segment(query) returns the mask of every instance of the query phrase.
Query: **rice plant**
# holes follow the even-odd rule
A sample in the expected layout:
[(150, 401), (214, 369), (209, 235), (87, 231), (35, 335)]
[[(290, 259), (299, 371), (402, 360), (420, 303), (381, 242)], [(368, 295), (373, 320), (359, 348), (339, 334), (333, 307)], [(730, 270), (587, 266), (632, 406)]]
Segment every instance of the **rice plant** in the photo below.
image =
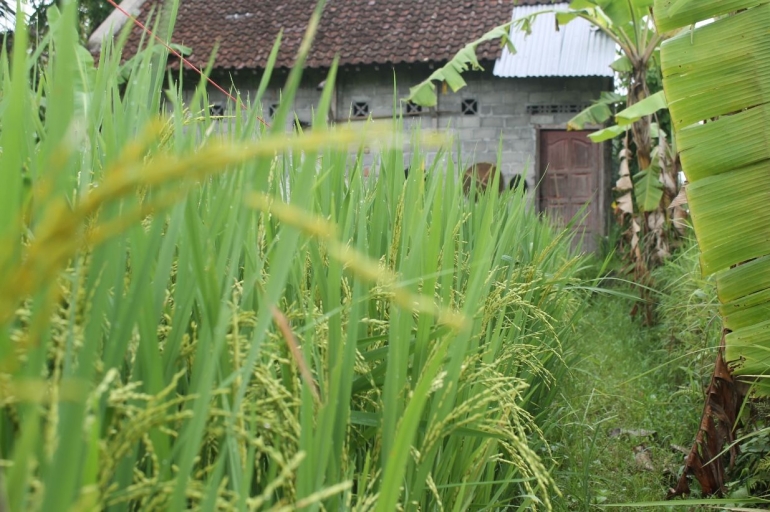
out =
[[(52, 29), (43, 60), (27, 52), (25, 24), (17, 23), (12, 55), (0, 54), (0, 232), (4, 249), (0, 255), (0, 510), (14, 510), (397, 510), (548, 508), (555, 493), (543, 431), (548, 426), (547, 409), (565, 367), (561, 355), (582, 298), (577, 277), (583, 261), (571, 253), (568, 232), (557, 232), (529, 208), (521, 192), (479, 194), (475, 201), (464, 197), (451, 141), (443, 143), (429, 162), (421, 143), (436, 144), (436, 137), (413, 133), (413, 161), (425, 165), (425, 178), (414, 172), (405, 181), (401, 121), (359, 129), (327, 126), (322, 113), (308, 133), (283, 134), (312, 32), (288, 78), (272, 128), (261, 122), (260, 97), (240, 99), (221, 120), (209, 117), (205, 81), (183, 102), (181, 75), (162, 73), (166, 51), (148, 42), (136, 58), (121, 64), (120, 49), (125, 34), (103, 48), (97, 65), (77, 42), (75, 2), (64, 2), (61, 14), (51, 11)], [(375, 168), (366, 178), (358, 155), (363, 145), (381, 148)], [(327, 112), (336, 70), (332, 67), (317, 113)], [(271, 79), (269, 65), (259, 91)]]

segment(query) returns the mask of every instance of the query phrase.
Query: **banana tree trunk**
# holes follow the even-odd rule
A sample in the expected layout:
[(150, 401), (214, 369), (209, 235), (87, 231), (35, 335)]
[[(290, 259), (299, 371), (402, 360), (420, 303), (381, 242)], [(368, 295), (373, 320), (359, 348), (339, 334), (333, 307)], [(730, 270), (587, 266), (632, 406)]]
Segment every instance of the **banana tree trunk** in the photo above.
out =
[[(637, 203), (638, 221), (632, 222), (632, 231), (637, 224), (640, 230), (637, 236), (637, 241), (632, 253), (634, 269), (634, 281), (641, 285), (640, 289), (641, 307), (644, 324), (649, 326), (655, 323), (654, 305), (650, 291), (652, 287), (652, 278), (650, 270), (651, 259), (651, 242), (649, 234), (649, 215)], [(652, 143), (650, 133), (651, 116), (644, 116), (632, 125), (631, 132), (635, 147), (638, 171), (648, 169), (651, 164)], [(647, 77), (647, 63), (640, 60), (633, 62), (634, 69), (631, 76), (627, 99), (628, 108), (650, 96), (646, 81)], [(632, 311), (632, 315), (636, 315), (639, 309), (636, 305)]]
[[(651, 157), (652, 145), (650, 133), (650, 125), (651, 121), (650, 116), (645, 116), (632, 125), (632, 135), (636, 148), (636, 156), (640, 171), (646, 169), (651, 165)], [(631, 77), (627, 99), (627, 104), (629, 107), (650, 96), (646, 81), (647, 79), (647, 62), (640, 62), (634, 63), (634, 70)]]

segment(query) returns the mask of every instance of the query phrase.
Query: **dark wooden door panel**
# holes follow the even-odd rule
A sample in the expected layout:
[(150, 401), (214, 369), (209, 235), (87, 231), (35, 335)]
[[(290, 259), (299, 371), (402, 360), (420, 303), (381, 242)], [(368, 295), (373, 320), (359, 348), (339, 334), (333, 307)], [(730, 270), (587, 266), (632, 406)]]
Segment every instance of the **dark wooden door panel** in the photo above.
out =
[(600, 202), (602, 198), (600, 188), (602, 167), (601, 162), (602, 153), (600, 144), (593, 143), (587, 137), (588, 131), (545, 130), (540, 132), (540, 174), (541, 178), (540, 195), (541, 210), (546, 212), (559, 223), (563, 225), (580, 212), (584, 205), (587, 205), (579, 222), (574, 226), (579, 235), (583, 235), (583, 247), (590, 251), (595, 250), (597, 237), (602, 234), (602, 224)]

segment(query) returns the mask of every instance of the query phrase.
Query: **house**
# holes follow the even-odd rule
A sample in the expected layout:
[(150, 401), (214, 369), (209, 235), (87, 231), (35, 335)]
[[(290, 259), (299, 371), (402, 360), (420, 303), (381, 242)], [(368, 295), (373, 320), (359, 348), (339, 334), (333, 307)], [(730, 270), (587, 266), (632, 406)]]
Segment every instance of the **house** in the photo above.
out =
[[(511, 37), (517, 51), (515, 55), (495, 44), (485, 44), (476, 52), (485, 70), (466, 73), (467, 86), (454, 94), (439, 85), (438, 106), (426, 109), (403, 101), (399, 106), (409, 123), (419, 123), (424, 127), (453, 130), (461, 141), (462, 168), (472, 163), (495, 162), (502, 139), (501, 171), (506, 182), (522, 173), (540, 208), (562, 218), (571, 218), (588, 201), (587, 215), (582, 227), (587, 248), (594, 249), (596, 236), (606, 231), (609, 190), (607, 147), (591, 143), (584, 132), (566, 131), (566, 122), (603, 92), (613, 90), (613, 73), (609, 66), (615, 59), (615, 43), (580, 18), (557, 31), (553, 13), (536, 17), (530, 36), (512, 30)], [(328, 0), (307, 63), (302, 85), (296, 97), (295, 112), (300, 121), (308, 122), (321, 93), (319, 88), (335, 55), (339, 55), (340, 65), (330, 116), (337, 122), (354, 122), (374, 118), (390, 118), (394, 110), (394, 78), (399, 98), (406, 97), (409, 89), (453, 57), (461, 47), (498, 25), (543, 9), (565, 9), (568, 4), (537, 0), (483, 0)], [(280, 98), (280, 88), (290, 68), (317, 0), (181, 0), (172, 41), (191, 49), (188, 60), (203, 68), (218, 44), (213, 76), (219, 83), (234, 84), (243, 97), (255, 92), (274, 41), (282, 29), (283, 37), (273, 81), (262, 101), (267, 118), (271, 116)], [(116, 11), (96, 30), (89, 41), (93, 49), (126, 21), (125, 15)], [(123, 0), (121, 7), (143, 21), (163, 2), (159, 0)], [(142, 33), (136, 27), (129, 38), (127, 52), (135, 51)], [(210, 94), (216, 111), (225, 103), (225, 96), (213, 89)]]

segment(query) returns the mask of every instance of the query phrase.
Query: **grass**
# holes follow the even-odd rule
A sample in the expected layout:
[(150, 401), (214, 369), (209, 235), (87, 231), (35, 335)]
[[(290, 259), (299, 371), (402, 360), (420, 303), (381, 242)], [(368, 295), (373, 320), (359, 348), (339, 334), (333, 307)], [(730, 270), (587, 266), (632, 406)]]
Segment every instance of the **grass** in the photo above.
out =
[[(675, 446), (689, 450), (697, 430), (703, 405), (703, 393), (710, 377), (721, 331), (714, 279), (701, 277), (697, 244), (690, 242), (654, 274), (659, 287), (657, 313), (659, 324), (653, 328), (643, 328), (629, 315), (633, 302), (610, 295), (595, 295), (577, 327), (577, 342), (566, 357), (572, 357), (571, 371), (554, 406), (560, 427), (554, 436), (553, 454), (560, 463), (555, 472), (557, 482), (566, 497), (556, 505), (561, 510), (591, 510), (601, 505), (624, 504), (630, 510), (649, 502), (652, 509), (668, 510), (671, 506), (651, 504), (661, 500), (682, 470), (684, 455)], [(747, 444), (734, 469), (728, 473), (728, 498), (721, 504), (735, 506), (752, 493), (748, 489), (760, 491), (767, 487), (765, 474), (767, 434), (762, 428), (766, 423), (766, 413), (759, 412), (758, 418), (737, 434), (755, 432), (754, 440)], [(614, 429), (655, 431), (655, 436), (610, 435)], [(649, 458), (650, 468), (634, 456), (642, 444)], [(699, 506), (681, 503), (677, 508)], [(700, 497), (696, 491), (691, 498), (697, 501)]]
[[(690, 241), (670, 260), (654, 272), (659, 287), (657, 312), (659, 324), (652, 329), (640, 327), (629, 315), (633, 303), (611, 295), (596, 294), (577, 326), (577, 342), (565, 356), (572, 362), (570, 373), (554, 406), (558, 427), (551, 437), (553, 453), (558, 465), (554, 472), (557, 484), (564, 491), (564, 499), (556, 502), (556, 510), (593, 510), (614, 505), (630, 510), (643, 507), (654, 510), (734, 510), (767, 509), (769, 435), (767, 400), (752, 399), (746, 404), (736, 436), (742, 439), (735, 466), (727, 471), (727, 494), (722, 501), (701, 497), (693, 480), (693, 493), (689, 500), (660, 503), (683, 468), (683, 454), (674, 445), (689, 450), (697, 430), (703, 405), (703, 393), (711, 374), (721, 330), (714, 279), (701, 277), (697, 243)], [(641, 444), (649, 458), (650, 468), (635, 457)], [(617, 429), (655, 432), (655, 436), (641, 436), (633, 432), (617, 435)]]
[[(662, 500), (682, 468), (684, 454), (674, 449), (674, 445), (689, 449), (700, 419), (702, 404), (702, 386), (709, 367), (693, 367), (694, 356), (690, 349), (671, 339), (664, 328), (648, 329), (641, 326), (628, 315), (633, 303), (613, 296), (597, 295), (577, 326), (579, 340), (574, 347), (575, 362), (555, 407), (559, 416), (559, 441), (552, 447), (559, 466), (555, 474), (565, 496), (557, 508), (564, 510), (591, 510), (600, 504), (638, 503)], [(613, 429), (655, 432), (655, 435), (615, 434)], [(645, 468), (645, 456), (635, 454), (641, 450), (649, 457), (650, 467)]]
[[(551, 428), (550, 406), (565, 370), (564, 347), (570, 347), (583, 296), (583, 259), (572, 254), (568, 232), (557, 232), (528, 208), (521, 193), (483, 194), (471, 202), (462, 194), (452, 142), (439, 146), (437, 159), (426, 162), (427, 180), (413, 172), (404, 182), (400, 121), (354, 130), (325, 125), (336, 69), (333, 65), (310, 133), (282, 134), (312, 35), (310, 30), (285, 85), (272, 128), (260, 123), (260, 97), (244, 99), (244, 109), (232, 105), (223, 119), (211, 119), (203, 82), (185, 104), (179, 79), (153, 72), (165, 58), (164, 50), (153, 46), (125, 64), (120, 62), (120, 43), (104, 45), (97, 69), (77, 40), (75, 2), (64, 2), (61, 14), (54, 8), (46, 61), (26, 52), (24, 22), (17, 22), (13, 55), (0, 54), (0, 171), (2, 180), (0, 286), (0, 508), (10, 510), (280, 510), (513, 509), (550, 508), (555, 489), (543, 433)], [(361, 160), (350, 156), (364, 146), (380, 149), (372, 179), (364, 179)], [(413, 136), (415, 165), (425, 159), (427, 136)]]

